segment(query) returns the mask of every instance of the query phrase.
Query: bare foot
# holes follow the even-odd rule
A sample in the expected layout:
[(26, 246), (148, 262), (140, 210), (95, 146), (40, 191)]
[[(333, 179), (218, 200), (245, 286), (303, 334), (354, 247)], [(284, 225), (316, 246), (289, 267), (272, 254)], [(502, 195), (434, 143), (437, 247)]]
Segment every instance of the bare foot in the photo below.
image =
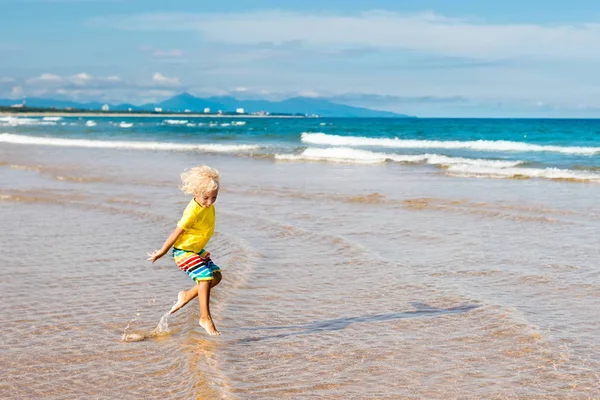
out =
[(169, 312), (169, 314), (172, 314), (178, 310), (186, 304), (185, 301), (185, 291), (180, 291), (178, 294), (178, 296), (176, 304), (173, 306)]
[(210, 336), (217, 336), (221, 333), (217, 331), (212, 320), (213, 319), (200, 319), (199, 321), (199, 325), (205, 329)]

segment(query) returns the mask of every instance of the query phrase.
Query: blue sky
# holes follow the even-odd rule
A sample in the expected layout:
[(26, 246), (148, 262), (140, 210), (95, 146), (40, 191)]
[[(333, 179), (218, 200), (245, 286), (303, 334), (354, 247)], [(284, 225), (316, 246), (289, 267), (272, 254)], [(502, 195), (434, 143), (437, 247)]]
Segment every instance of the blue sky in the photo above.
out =
[(241, 98), (280, 99), (297, 95), (329, 98), (343, 103), (423, 116), (496, 117), (600, 117), (600, 17), (600, 1), (506, 0), (502, 2), (457, 0), (385, 1), (239, 1), (73, 0), (0, 0), (0, 98), (45, 97), (139, 103), (157, 100), (185, 91), (201, 96), (232, 95)]

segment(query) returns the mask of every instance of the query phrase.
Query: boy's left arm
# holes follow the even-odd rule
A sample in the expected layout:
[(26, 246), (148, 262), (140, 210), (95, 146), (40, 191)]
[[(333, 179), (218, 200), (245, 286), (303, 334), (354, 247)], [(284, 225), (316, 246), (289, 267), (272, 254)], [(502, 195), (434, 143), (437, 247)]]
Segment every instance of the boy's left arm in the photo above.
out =
[(163, 245), (161, 249), (156, 250), (152, 253), (148, 253), (149, 258), (147, 260), (153, 263), (160, 258), (166, 254), (173, 245), (177, 239), (184, 231), (184, 229), (178, 226), (177, 226), (167, 239)]

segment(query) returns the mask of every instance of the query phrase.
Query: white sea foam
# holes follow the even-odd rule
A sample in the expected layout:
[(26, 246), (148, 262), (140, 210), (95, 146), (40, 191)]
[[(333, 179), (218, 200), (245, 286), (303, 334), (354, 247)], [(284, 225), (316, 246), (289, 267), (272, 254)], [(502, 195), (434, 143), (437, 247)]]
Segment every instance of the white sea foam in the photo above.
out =
[(550, 168), (530, 168), (518, 167), (525, 162), (518, 160), (513, 161), (482, 159), (472, 159), (460, 157), (452, 157), (435, 154), (405, 155), (391, 154), (341, 147), (331, 148), (308, 148), (298, 155), (282, 154), (276, 154), (275, 158), (279, 160), (294, 161), (319, 161), (362, 164), (373, 164), (387, 162), (414, 163), (444, 166), (447, 174), (454, 176), (500, 178), (534, 178), (570, 180), (592, 182), (600, 182), (600, 174), (592, 171), (575, 171), (566, 169)]
[(92, 127), (97, 125), (97, 123), (96, 122), (92, 120), (88, 120), (85, 125), (89, 127)]
[(259, 145), (236, 145), (214, 144), (194, 144), (151, 142), (123, 141), (112, 141), (77, 139), (71, 139), (40, 137), (2, 133), (0, 136), (0, 142), (17, 144), (57, 146), (66, 147), (102, 148), (113, 149), (128, 149), (151, 150), (178, 151), (197, 151), (221, 153), (233, 153), (244, 152), (259, 149)]
[(538, 152), (552, 152), (568, 154), (578, 154), (589, 155), (600, 154), (600, 147), (577, 147), (546, 145), (539, 145), (519, 142), (505, 141), (488, 141), (484, 140), (472, 141), (449, 141), (427, 140), (406, 140), (395, 138), (374, 138), (350, 136), (329, 135), (324, 133), (308, 133), (306, 132), (301, 135), (301, 142), (320, 145), (351, 146), (360, 147), (367, 146), (371, 147), (404, 148), (443, 149), (467, 149), (485, 151)]
[(122, 128), (129, 128), (133, 126), (134, 125), (133, 123), (121, 122), (120, 122), (119, 126)]
[(190, 121), (186, 120), (181, 120), (168, 119), (163, 121), (163, 123), (170, 125), (184, 125), (188, 123)]
[(493, 168), (508, 168), (518, 166), (524, 162), (519, 160), (513, 161), (481, 159), (473, 159), (458, 157), (452, 157), (435, 154), (405, 155), (382, 153), (343, 147), (334, 147), (332, 148), (307, 148), (300, 155), (280, 154), (276, 154), (275, 158), (280, 160), (297, 161), (321, 161), (351, 163), (368, 164), (381, 163), (389, 161), (403, 163), (421, 163), (435, 165), (448, 165), (459, 164), (472, 165)]
[(368, 164), (379, 163), (387, 161), (391, 155), (387, 155), (383, 153), (376, 153), (368, 151), (341, 147), (337, 148), (329, 148), (325, 149), (315, 148), (307, 148), (302, 153), (297, 155), (291, 154), (276, 154), (274, 159), (292, 161), (325, 161), (336, 162), (353, 163)]
[(41, 120), (46, 121), (58, 121), (62, 120), (62, 117), (51, 117), (47, 116), (49, 117), (45, 117)]
[(500, 169), (483, 166), (459, 164), (449, 166), (446, 172), (451, 175), (455, 176), (474, 177), (501, 178), (536, 178), (568, 180), (595, 182), (600, 183), (600, 174), (589, 171), (576, 171), (564, 169), (552, 168), (510, 168)]
[(6, 117), (0, 117), (0, 126), (16, 126), (31, 125), (52, 126), (56, 125), (56, 121), (42, 120), (33, 118), (19, 117), (15, 117), (10, 116)]
[(242, 126), (246, 125), (246, 121), (233, 121), (231, 124), (234, 126)]

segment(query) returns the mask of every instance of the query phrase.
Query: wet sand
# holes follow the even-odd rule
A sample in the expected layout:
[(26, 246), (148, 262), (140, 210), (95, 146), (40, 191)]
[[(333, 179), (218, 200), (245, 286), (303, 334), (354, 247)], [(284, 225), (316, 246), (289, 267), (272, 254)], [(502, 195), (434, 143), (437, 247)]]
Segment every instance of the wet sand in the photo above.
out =
[[(495, 398), (600, 398), (600, 320), (596, 317), (600, 303), (599, 186), (564, 182), (448, 178), (435, 171), (386, 165), (300, 164), (261, 159), (156, 151), (56, 148), (4, 144), (0, 149), (0, 217), (2, 221), (0, 264), (3, 326), (0, 381), (1, 398), (101, 398), (146, 399), (417, 398), (440, 399)], [(195, 301), (168, 319), (169, 332), (155, 332), (160, 319), (175, 301), (178, 291), (192, 284), (167, 255), (153, 266), (145, 261), (146, 252), (160, 246), (174, 226), (188, 199), (176, 189), (180, 171), (201, 162), (222, 170), (224, 186), (217, 204), (217, 232), (208, 246), (214, 260), (223, 270), (224, 278), (213, 294), (212, 312), (221, 337), (211, 338), (198, 326), (199, 310)]]

